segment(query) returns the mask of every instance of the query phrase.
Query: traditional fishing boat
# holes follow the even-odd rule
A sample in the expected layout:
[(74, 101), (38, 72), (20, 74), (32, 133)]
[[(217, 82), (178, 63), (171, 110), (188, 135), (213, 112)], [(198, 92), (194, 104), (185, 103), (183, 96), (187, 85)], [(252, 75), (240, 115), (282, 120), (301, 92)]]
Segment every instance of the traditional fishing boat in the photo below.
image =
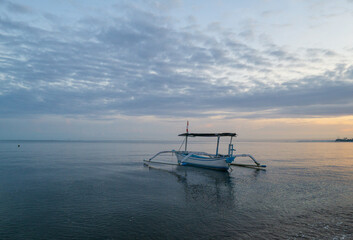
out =
[[(237, 133), (188, 133), (188, 126), (186, 132), (178, 135), (179, 136), (185, 137), (181, 147), (184, 145), (184, 150), (179, 150), (163, 151), (159, 152), (152, 157), (143, 161), (146, 163), (154, 163), (174, 165), (185, 166), (191, 166), (207, 168), (211, 169), (227, 171), (231, 165), (261, 169), (263, 169), (267, 166), (261, 164), (257, 162), (255, 158), (249, 154), (234, 154), (235, 151), (234, 146), (232, 143), (233, 137), (237, 137)], [(217, 138), (217, 145), (215, 154), (212, 154), (204, 152), (188, 151), (188, 137), (212, 137)], [(219, 154), (220, 137), (230, 137), (230, 141), (228, 147), (228, 154)], [(168, 153), (176, 154), (177, 162), (175, 163), (157, 161), (153, 160), (159, 156)], [(234, 159), (238, 157), (249, 157), (256, 164), (247, 164), (233, 163)]]

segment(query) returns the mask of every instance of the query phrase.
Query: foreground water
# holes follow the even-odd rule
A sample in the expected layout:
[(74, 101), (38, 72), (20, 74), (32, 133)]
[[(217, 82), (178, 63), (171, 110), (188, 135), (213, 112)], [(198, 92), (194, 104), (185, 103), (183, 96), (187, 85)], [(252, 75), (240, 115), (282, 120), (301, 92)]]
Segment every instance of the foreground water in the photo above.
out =
[[(149, 142), (65, 142), (1, 141), (0, 146), (0, 239), (199, 239), (353, 239), (353, 143), (237, 143), (238, 153), (251, 153), (262, 163), (269, 167), (266, 171), (235, 167), (228, 173), (190, 167), (144, 166), (142, 160), (159, 151), (179, 148), (177, 143)], [(198, 150), (214, 151), (214, 143), (198, 143), (190, 146)]]

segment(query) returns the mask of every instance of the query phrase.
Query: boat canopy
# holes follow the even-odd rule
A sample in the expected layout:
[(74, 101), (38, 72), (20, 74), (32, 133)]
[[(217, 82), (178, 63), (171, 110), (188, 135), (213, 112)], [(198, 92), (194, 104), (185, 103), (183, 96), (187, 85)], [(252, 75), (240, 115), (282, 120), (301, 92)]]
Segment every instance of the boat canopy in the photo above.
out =
[(235, 133), (184, 133), (180, 134), (177, 136), (182, 136), (199, 137), (219, 137), (228, 136), (232, 137), (238, 135)]

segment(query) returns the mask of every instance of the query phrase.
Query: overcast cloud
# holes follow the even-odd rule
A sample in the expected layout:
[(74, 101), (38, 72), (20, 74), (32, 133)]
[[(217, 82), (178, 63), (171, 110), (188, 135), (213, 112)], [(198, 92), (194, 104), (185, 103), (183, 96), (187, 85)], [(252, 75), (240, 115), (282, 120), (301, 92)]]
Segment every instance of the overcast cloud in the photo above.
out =
[[(110, 118), (116, 115), (135, 116), (178, 117), (178, 118), (215, 116), (220, 113), (226, 118), (257, 118), (330, 116), (353, 115), (353, 65), (349, 56), (353, 53), (352, 49), (345, 49), (346, 53), (339, 52), (335, 49), (287, 46), (272, 41), (266, 33), (256, 32), (254, 25), (248, 24), (240, 30), (224, 27), (220, 22), (208, 23), (206, 27), (190, 19), (184, 23), (168, 14), (167, 5), (158, 5), (164, 12), (156, 8), (156, 1), (147, 7), (139, 7), (127, 4), (115, 4), (105, 13), (91, 6), (75, 17), (68, 18), (53, 11), (46, 11), (25, 5), (2, 0), (0, 6), (0, 114), (3, 118), (34, 115), (43, 115), (84, 116), (88, 118)], [(78, 6), (67, 4), (77, 10)], [(270, 15), (264, 11), (263, 17)]]

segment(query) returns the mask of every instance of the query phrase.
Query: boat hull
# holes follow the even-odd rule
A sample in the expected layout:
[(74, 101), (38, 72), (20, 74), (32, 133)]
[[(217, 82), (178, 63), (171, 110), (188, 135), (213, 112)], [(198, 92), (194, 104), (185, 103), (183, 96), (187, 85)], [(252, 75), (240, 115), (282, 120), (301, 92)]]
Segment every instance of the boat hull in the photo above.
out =
[(183, 152), (176, 153), (177, 158), (180, 165), (187, 166), (187, 165), (192, 166), (206, 168), (224, 171), (226, 171), (229, 169), (230, 165), (229, 163), (233, 161), (234, 157), (225, 156), (211, 157), (206, 157), (193, 154), (191, 156), (187, 157), (188, 153)]

